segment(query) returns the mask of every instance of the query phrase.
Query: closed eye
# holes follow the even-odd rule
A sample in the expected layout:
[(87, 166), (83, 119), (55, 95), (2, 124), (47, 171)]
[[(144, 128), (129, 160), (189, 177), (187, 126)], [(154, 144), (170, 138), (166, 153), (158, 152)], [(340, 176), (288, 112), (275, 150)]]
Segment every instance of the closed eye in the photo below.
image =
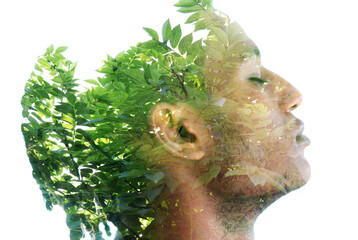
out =
[(264, 84), (268, 82), (269, 81), (256, 77), (249, 77), (248, 79), (255, 82), (262, 84)]

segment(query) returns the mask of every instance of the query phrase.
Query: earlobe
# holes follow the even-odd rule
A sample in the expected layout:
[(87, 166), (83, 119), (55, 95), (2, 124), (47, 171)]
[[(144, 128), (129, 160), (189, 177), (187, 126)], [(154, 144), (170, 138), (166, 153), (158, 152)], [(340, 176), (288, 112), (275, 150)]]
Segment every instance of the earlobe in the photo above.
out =
[(166, 103), (159, 103), (151, 110), (150, 121), (152, 130), (156, 137), (170, 153), (179, 158), (195, 160), (199, 160), (205, 157), (208, 153), (210, 148), (211, 142), (209, 131), (200, 117), (193, 109), (184, 104), (171, 105)]

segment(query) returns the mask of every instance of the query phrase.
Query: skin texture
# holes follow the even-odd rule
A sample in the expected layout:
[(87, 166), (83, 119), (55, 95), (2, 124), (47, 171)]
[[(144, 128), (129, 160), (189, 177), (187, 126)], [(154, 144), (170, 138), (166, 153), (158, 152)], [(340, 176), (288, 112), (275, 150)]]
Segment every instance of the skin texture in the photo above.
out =
[[(302, 135), (303, 122), (293, 116), (292, 111), (302, 103), (302, 95), (293, 86), (280, 76), (268, 70), (262, 64), (258, 53), (242, 59), (231, 72), (224, 69), (214, 69), (207, 63), (208, 79), (211, 88), (212, 100), (205, 109), (198, 110), (187, 104), (170, 105), (161, 103), (154, 107), (151, 114), (151, 128), (160, 143), (166, 150), (159, 158), (166, 175), (179, 182), (175, 190), (168, 190), (157, 200), (158, 204), (165, 201), (166, 206), (159, 209), (158, 214), (165, 216), (161, 222), (155, 221), (147, 230), (152, 239), (193, 239), (228, 239), (254, 239), (253, 226), (256, 219), (263, 210), (280, 197), (304, 185), (310, 177), (310, 167), (303, 155), (304, 148), (309, 145), (309, 140)], [(198, 177), (219, 166), (219, 171), (208, 183), (198, 186), (196, 185)], [(185, 128), (192, 138), (183, 138), (179, 129)], [(252, 48), (257, 48), (249, 38), (244, 44)], [(225, 79), (224, 74), (231, 76), (222, 82), (215, 82), (215, 74), (220, 79)]]

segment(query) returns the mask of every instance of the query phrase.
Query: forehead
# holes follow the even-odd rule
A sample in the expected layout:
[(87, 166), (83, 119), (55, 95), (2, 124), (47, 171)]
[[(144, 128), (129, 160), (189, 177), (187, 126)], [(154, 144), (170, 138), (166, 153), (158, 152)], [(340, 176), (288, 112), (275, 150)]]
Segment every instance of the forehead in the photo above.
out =
[(205, 80), (210, 88), (210, 92), (213, 96), (224, 91), (229, 91), (228, 84), (239, 77), (238, 72), (245, 71), (247, 64), (255, 59), (254, 62), (259, 66), (261, 65), (259, 48), (252, 39), (250, 39), (240, 26), (236, 22), (229, 25), (226, 30), (227, 38), (226, 45), (222, 44), (219, 37), (214, 36), (212, 39), (208, 39), (206, 50), (205, 76)]

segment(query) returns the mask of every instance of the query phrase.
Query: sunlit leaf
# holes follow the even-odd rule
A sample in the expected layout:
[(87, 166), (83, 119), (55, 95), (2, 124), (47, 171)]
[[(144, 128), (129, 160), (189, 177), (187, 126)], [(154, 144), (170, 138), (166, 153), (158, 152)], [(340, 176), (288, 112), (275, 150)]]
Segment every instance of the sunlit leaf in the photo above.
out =
[(62, 47), (58, 47), (55, 51), (55, 53), (61, 53), (67, 50), (68, 47), (64, 46), (60, 46)]
[(158, 42), (159, 38), (158, 33), (153, 29), (144, 27), (142, 28), (151, 36), (153, 40), (157, 40)]
[(176, 48), (181, 38), (182, 33), (180, 25), (176, 25), (178, 26), (174, 27), (171, 33), (170, 38), (170, 43), (173, 48)]
[(179, 44), (179, 50), (181, 54), (185, 54), (190, 47), (193, 40), (193, 36), (191, 33), (182, 38)]
[(197, 2), (194, 0), (181, 0), (175, 4), (174, 5), (174, 6), (179, 7), (191, 7), (197, 5)]
[(178, 10), (178, 12), (185, 13), (189, 13), (199, 11), (203, 9), (201, 6), (197, 5), (196, 6), (188, 7), (183, 7)]
[(163, 24), (162, 29), (163, 42), (164, 41), (168, 41), (170, 39), (171, 29), (170, 21), (169, 19)]

